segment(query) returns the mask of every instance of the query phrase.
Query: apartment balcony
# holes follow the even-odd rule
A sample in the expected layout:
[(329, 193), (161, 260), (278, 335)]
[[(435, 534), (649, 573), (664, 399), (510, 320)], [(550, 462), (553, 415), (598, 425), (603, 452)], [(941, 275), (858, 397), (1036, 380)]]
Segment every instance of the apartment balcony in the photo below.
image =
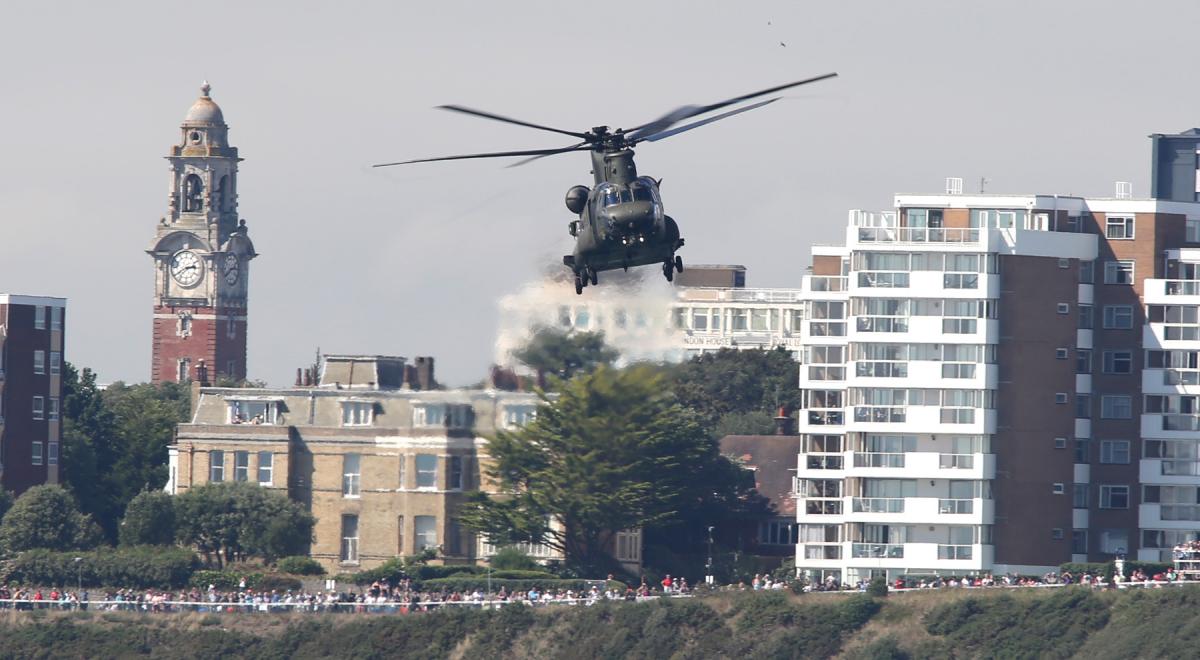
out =
[(847, 372), (847, 366), (843, 364), (813, 364), (800, 366), (800, 389), (815, 389), (844, 388)]
[(803, 277), (801, 290), (805, 299), (825, 300), (830, 299), (836, 300), (845, 298), (849, 285), (848, 278), (844, 276), (824, 276), (810, 275)]
[(1200, 504), (1141, 504), (1138, 508), (1138, 526), (1144, 528), (1194, 530), (1200, 527)]
[(848, 279), (849, 295), (856, 297), (887, 297), (908, 296), (927, 297), (935, 295), (944, 298), (964, 299), (995, 298), (1000, 295), (1000, 279), (998, 274), (986, 273), (961, 273), (937, 271), (912, 271), (908, 272), (878, 271), (853, 271)]
[(1141, 415), (1141, 436), (1145, 438), (1184, 439), (1196, 438), (1196, 433), (1200, 430), (1200, 415), (1180, 414), (1164, 414), (1155, 413)]
[(1169, 485), (1200, 485), (1200, 459), (1142, 458), (1139, 462), (1139, 482), (1146, 484)]
[(1160, 369), (1142, 369), (1142, 392), (1146, 394), (1200, 394), (1200, 370)]
[[(841, 552), (831, 553), (827, 548), (834, 544), (799, 544), (797, 555), (797, 566), (809, 568), (834, 568), (849, 567), (897, 569), (927, 569), (947, 571), (975, 571), (990, 570), (994, 562), (994, 546), (982, 544), (959, 545), (931, 542), (884, 543), (869, 543), (848, 541), (838, 544)], [(831, 557), (836, 553), (841, 557)]]
[(995, 478), (995, 455), (981, 453), (953, 454), (928, 451), (892, 453), (846, 452), (844, 464), (845, 476), (850, 477), (953, 479), (986, 480)]
[(1145, 279), (1143, 283), (1144, 296), (1146, 304), (1164, 304), (1195, 305), (1200, 304), (1200, 281), (1187, 280)]
[(997, 343), (999, 339), (999, 322), (994, 319), (945, 317), (937, 316), (877, 316), (855, 315), (850, 318), (847, 328), (850, 341), (892, 342), (981, 343)]
[(850, 497), (850, 505), (846, 514), (847, 520), (855, 522), (898, 524), (940, 524), (969, 525), (992, 524), (994, 520), (994, 500), (980, 498), (952, 499), (933, 497), (882, 498)]
[(840, 434), (845, 424), (845, 411), (841, 409), (810, 409), (801, 410), (798, 419), (798, 433), (829, 434)]
[(850, 226), (847, 231), (847, 247), (862, 249), (868, 248), (875, 249), (895, 246), (911, 249), (915, 246), (925, 249), (934, 248), (938, 250), (960, 248), (964, 251), (978, 251), (984, 247), (988, 237), (988, 230), (975, 228), (937, 228), (882, 226)]
[(881, 433), (920, 433), (962, 435), (994, 434), (996, 430), (996, 410), (979, 408), (956, 408), (932, 406), (854, 406), (851, 417), (846, 426), (846, 430), (856, 432)]
[(930, 361), (914, 361), (900, 362), (863, 360), (845, 364), (846, 372), (855, 387), (914, 388), (925, 388), (938, 389), (948, 387), (970, 389), (998, 389), (999, 366), (995, 364)]

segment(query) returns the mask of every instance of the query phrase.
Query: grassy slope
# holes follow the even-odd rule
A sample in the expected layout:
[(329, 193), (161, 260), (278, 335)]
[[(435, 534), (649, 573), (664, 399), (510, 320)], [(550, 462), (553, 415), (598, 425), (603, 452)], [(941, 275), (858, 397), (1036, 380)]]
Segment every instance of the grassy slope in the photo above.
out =
[(1195, 658), (1200, 644), (1200, 594), (1199, 587), (1113, 594), (1073, 588), (1046, 592), (936, 592), (896, 594), (878, 602), (859, 595), (730, 594), (686, 601), (531, 610), (515, 606), (492, 612), (458, 610), (413, 616), (331, 616), (140, 615), (124, 613), (0, 613), (0, 655), (7, 657), (317, 658), (322, 657), (387, 658), (712, 658), (1028, 658)]

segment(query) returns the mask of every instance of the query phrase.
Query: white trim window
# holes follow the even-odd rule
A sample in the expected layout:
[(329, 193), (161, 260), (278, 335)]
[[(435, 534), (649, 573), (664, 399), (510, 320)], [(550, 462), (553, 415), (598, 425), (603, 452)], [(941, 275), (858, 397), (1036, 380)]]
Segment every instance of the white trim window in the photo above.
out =
[(61, 352), (53, 351), (50, 354), (50, 375), (60, 375), (61, 371)]
[(345, 400), (341, 402), (342, 412), (342, 426), (371, 426), (373, 423), (374, 403), (370, 401), (350, 400)]
[(1100, 462), (1103, 464), (1130, 464), (1130, 440), (1100, 440)]
[(1133, 308), (1129, 305), (1105, 305), (1103, 308), (1103, 329), (1133, 329)]
[(248, 481), (249, 475), (249, 451), (234, 451), (234, 481), (239, 482), (244, 482)]
[(535, 420), (537, 416), (537, 405), (529, 404), (531, 405), (509, 405), (504, 407), (503, 427), (507, 429), (515, 429), (523, 427)]
[(438, 456), (433, 454), (417, 454), (415, 457), (416, 481), (416, 488), (422, 490), (437, 490), (437, 480)]
[(1104, 373), (1113, 374), (1127, 374), (1132, 373), (1132, 352), (1128, 350), (1107, 350), (1103, 352), (1103, 369)]
[(356, 498), (360, 497), (361, 491), (361, 454), (355, 453), (348, 453), (343, 455), (343, 469), (342, 492), (343, 497), (348, 498)]
[(1132, 260), (1110, 260), (1105, 262), (1104, 267), (1104, 284), (1121, 284), (1128, 285), (1134, 283), (1135, 271), (1135, 262)]
[(32, 465), (37, 466), (43, 465), (43, 441), (33, 441), (31, 448), (31, 461)]
[(51, 307), (51, 330), (56, 330), (61, 331), (63, 327), (63, 308), (59, 307)]
[(44, 375), (46, 372), (46, 352), (43, 350), (35, 350), (33, 356), (33, 373), (36, 375)]
[(46, 307), (44, 306), (38, 305), (34, 307), (34, 329), (41, 330), (46, 329)]
[(1106, 219), (1106, 238), (1128, 240), (1134, 239), (1135, 227), (1135, 218), (1132, 216), (1108, 216)]
[(1099, 508), (1104, 509), (1129, 509), (1129, 485), (1101, 485), (1099, 488)]
[(469, 414), (470, 406), (466, 404), (425, 403), (413, 405), (413, 426), (420, 428), (435, 428), (444, 427), (460, 429), (469, 427)]
[(437, 520), (436, 516), (420, 515), (414, 517), (414, 550), (418, 552), (431, 548), (435, 549), (438, 547)]
[(447, 487), (448, 490), (463, 490), (465, 481), (465, 461), (464, 457), (456, 455), (449, 456), (449, 479)]
[(225, 452), (222, 450), (211, 450), (209, 453), (209, 482), (223, 482), (225, 471), (224, 463), (225, 459)]
[(265, 486), (271, 486), (273, 483), (273, 453), (269, 451), (261, 451), (257, 453), (257, 480), (260, 485)]
[(1133, 415), (1132, 406), (1132, 397), (1129, 395), (1101, 395), (1101, 419), (1132, 419)]
[(44, 420), (45, 400), (44, 396), (34, 396), (32, 404), (32, 416), (33, 420)]
[(48, 402), (48, 419), (54, 421), (59, 419), (60, 410), (59, 397), (49, 397)]
[(341, 522), (341, 545), (339, 558), (342, 563), (357, 563), (359, 560), (359, 533), (358, 516), (353, 514), (343, 514)]

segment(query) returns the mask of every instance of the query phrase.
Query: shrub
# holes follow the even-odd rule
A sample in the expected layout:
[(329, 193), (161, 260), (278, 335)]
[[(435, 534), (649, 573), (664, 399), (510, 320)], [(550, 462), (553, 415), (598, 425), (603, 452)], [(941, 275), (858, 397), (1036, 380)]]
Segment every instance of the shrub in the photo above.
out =
[(37, 548), (64, 551), (94, 548), (101, 540), (101, 531), (90, 516), (81, 513), (72, 495), (61, 486), (53, 485), (39, 485), (31, 488), (21, 495), (7, 512), (0, 524), (0, 543), (6, 551), (17, 552)]
[(211, 584), (216, 590), (235, 590), (239, 588), (240, 581), (244, 578), (248, 589), (256, 588), (264, 576), (260, 573), (241, 572), (230, 570), (225, 571), (211, 570), (196, 570), (188, 584), (196, 588), (205, 589)]
[(26, 551), (11, 562), (7, 580), (28, 585), (73, 585), (80, 581), (86, 587), (112, 586), (139, 588), (177, 588), (186, 585), (199, 565), (198, 559), (192, 551), (181, 548), (153, 546), (135, 546), (107, 549), (90, 552), (56, 552), (40, 549)]
[(534, 559), (516, 547), (502, 547), (492, 557), (490, 562), (493, 570), (537, 570), (540, 568)]
[(256, 581), (254, 588), (257, 591), (276, 591), (280, 592), (291, 591), (300, 591), (303, 585), (300, 579), (291, 576), (283, 575), (277, 574), (266, 574)]
[(878, 577), (872, 578), (866, 590), (867, 594), (873, 597), (887, 597), (889, 590), (887, 579), (881, 576), (876, 576)]
[(144, 491), (133, 498), (129, 503), (119, 529), (120, 544), (124, 546), (141, 545), (173, 545), (175, 535), (175, 514), (172, 496), (164, 492), (152, 491)]
[(307, 556), (290, 556), (282, 559), (277, 562), (276, 567), (280, 572), (296, 575), (324, 575), (326, 571), (318, 562)]
[[(503, 587), (508, 591), (527, 591), (535, 587), (544, 592), (554, 590), (572, 590), (578, 593), (585, 592), (590, 589), (591, 584), (598, 584), (598, 581), (592, 581), (573, 579), (509, 579), (493, 577), (490, 582), (492, 591), (498, 591)], [(422, 581), (418, 587), (428, 591), (467, 592), (477, 590), (486, 591), (488, 587), (487, 576), (465, 576), (430, 579)], [(626, 588), (623, 583), (614, 582), (608, 582), (609, 588), (617, 588), (622, 591)]]

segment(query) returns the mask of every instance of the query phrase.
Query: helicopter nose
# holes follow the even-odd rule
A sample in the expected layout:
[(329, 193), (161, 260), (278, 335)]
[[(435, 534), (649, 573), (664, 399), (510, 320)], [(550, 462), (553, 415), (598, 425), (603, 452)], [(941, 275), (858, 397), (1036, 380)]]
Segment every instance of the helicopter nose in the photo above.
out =
[(648, 202), (637, 201), (624, 203), (607, 209), (614, 225), (626, 231), (640, 229), (653, 222), (654, 214), (653, 205)]

